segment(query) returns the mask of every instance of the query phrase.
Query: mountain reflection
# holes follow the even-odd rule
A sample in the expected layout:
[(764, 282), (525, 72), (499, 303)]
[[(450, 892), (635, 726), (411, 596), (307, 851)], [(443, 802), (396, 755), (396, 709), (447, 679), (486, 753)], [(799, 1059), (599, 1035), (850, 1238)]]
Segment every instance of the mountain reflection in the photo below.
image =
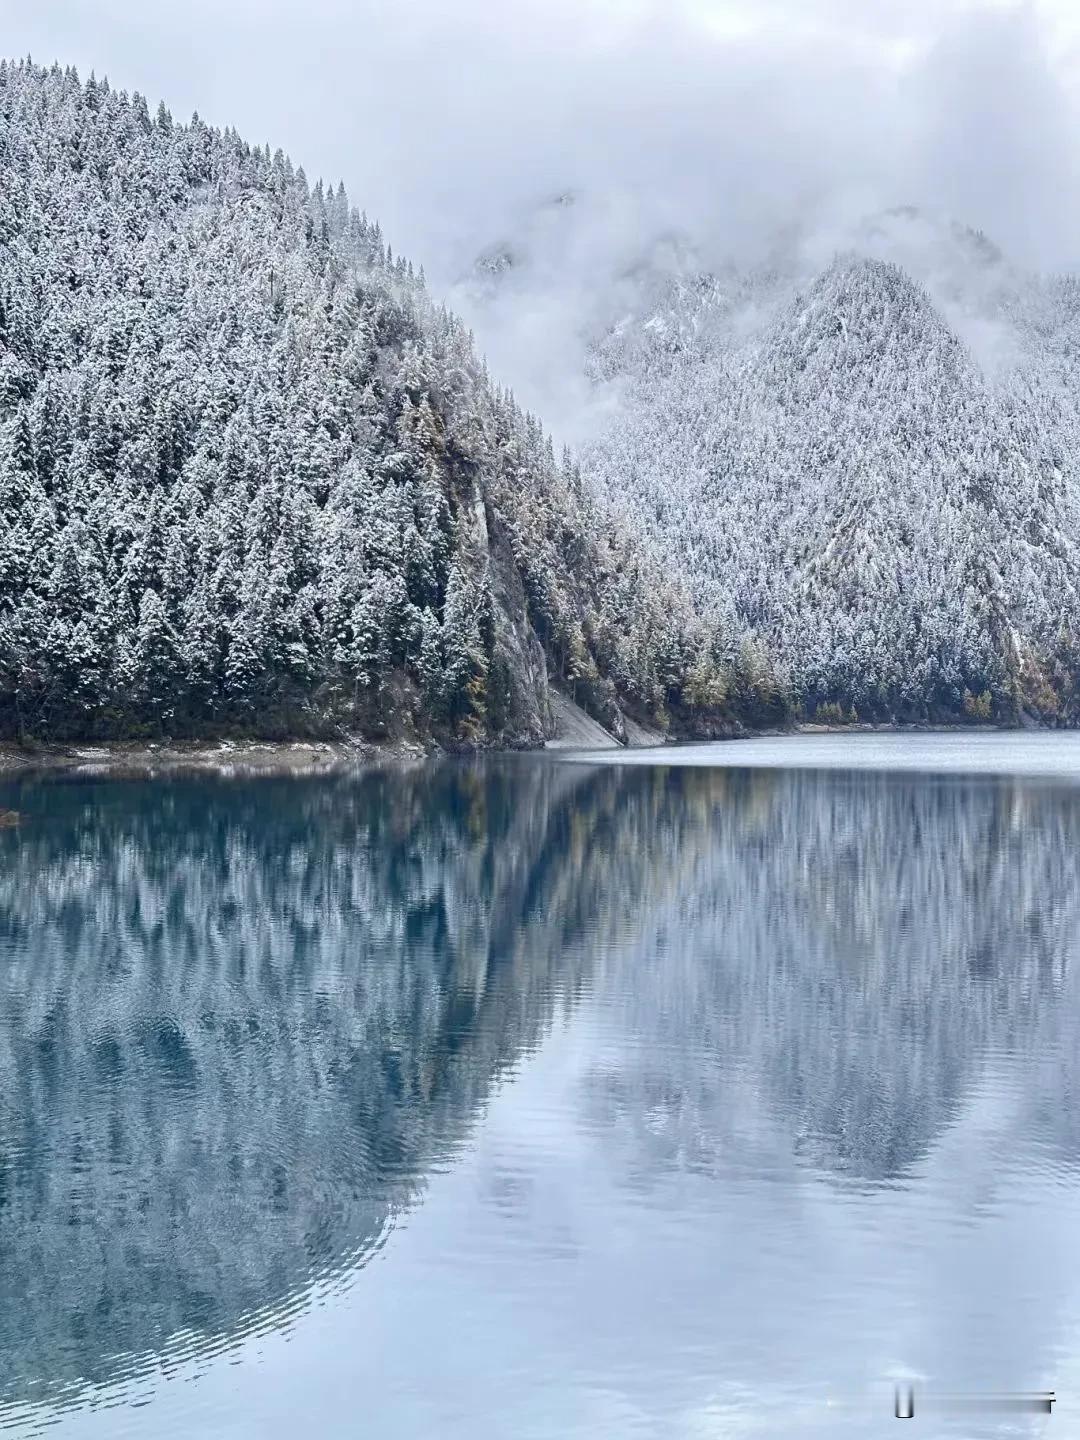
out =
[[(802, 1162), (872, 1183), (905, 1175), (949, 1122), (983, 1053), (1066, 1041), (1060, 996), (1078, 930), (1080, 809), (1075, 792), (985, 780), (574, 766), (510, 759), (305, 780), (23, 781), (0, 794), (27, 822), (0, 835), (0, 1331), (6, 1404), (58, 1398), (134, 1374), (157, 1355), (207, 1353), (261, 1326), (277, 1326), (319, 1286), (345, 1282), (419, 1193), (428, 1174), (451, 1163), (493, 1087), (592, 986), (618, 992), (625, 1021), (640, 1038), (635, 1069), (591, 1069), (582, 1102), (599, 1124), (630, 1135), (639, 1170), (687, 1163), (717, 1171), (738, 1144), (725, 1104), (733, 1067), (750, 1076)], [(1067, 1109), (1041, 1097), (1064, 1154), (1077, 1154)]]
[(4, 837), (0, 878), (0, 1341), (9, 1402), (130, 1376), (165, 1345), (187, 1353), (283, 1318), (313, 1285), (354, 1268), (418, 1191), (429, 1169), (450, 1159), (495, 1080), (541, 1038), (559, 1003), (571, 1003), (590, 966), (589, 929), (624, 925), (654, 816), (648, 790), (627, 799), (611, 779), (561, 767), (458, 765), (307, 781), (25, 782), (4, 791), (27, 820)]
[(732, 1111), (733, 1077), (744, 1077), (786, 1134), (795, 1159), (844, 1180), (877, 1183), (900, 1180), (918, 1164), (963, 1103), (985, 1056), (1054, 1056), (1054, 1096), (1043, 1095), (1031, 1115), (1066, 1164), (1080, 1161), (1075, 1109), (1065, 1098), (1077, 1090), (1080, 1020), (1074, 1006), (1060, 1004), (1080, 936), (1080, 791), (1032, 782), (875, 774), (673, 769), (669, 786), (684, 802), (679, 904), (654, 909), (633, 957), (608, 982), (636, 1039), (631, 1058), (589, 1070), (582, 1100), (596, 1126), (623, 1135), (637, 1182), (672, 1165), (711, 1170), (747, 1159), (758, 1139)]

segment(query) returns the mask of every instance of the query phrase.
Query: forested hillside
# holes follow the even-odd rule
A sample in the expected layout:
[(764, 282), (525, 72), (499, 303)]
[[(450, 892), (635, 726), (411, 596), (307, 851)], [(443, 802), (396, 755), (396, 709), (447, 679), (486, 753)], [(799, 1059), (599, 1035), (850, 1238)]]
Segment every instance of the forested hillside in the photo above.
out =
[(569, 458), (558, 461), (540, 425), (489, 379), (465, 326), (429, 299), (422, 280), (339, 189), (312, 186), (287, 158), (201, 123), (176, 124), (167, 111), (71, 71), (0, 63), (0, 736), (27, 737), (325, 733), (430, 734), (458, 741), (538, 742), (550, 731), (549, 676), (619, 735), (623, 712), (705, 728), (781, 711), (774, 685), (762, 665), (720, 663), (732, 648), (613, 513), (601, 514)]
[[(640, 265), (613, 270), (581, 324), (581, 367), (598, 397), (582, 459), (586, 481), (692, 591), (699, 615), (728, 638), (730, 655), (754, 646), (772, 657), (792, 704), (806, 719), (941, 719), (1074, 722), (1080, 717), (1080, 310), (1075, 279), (1022, 274), (978, 233), (903, 209), (856, 225), (831, 259), (825, 245), (780, 243), (756, 265), (708, 266), (690, 243), (669, 239), (642, 253)], [(527, 226), (500, 270), (484, 257), (470, 296), (486, 331), (512, 323), (523, 294), (534, 307), (572, 239), (553, 237), (556, 220), (572, 235), (574, 205), (545, 208), (542, 265), (531, 253), (541, 226)]]

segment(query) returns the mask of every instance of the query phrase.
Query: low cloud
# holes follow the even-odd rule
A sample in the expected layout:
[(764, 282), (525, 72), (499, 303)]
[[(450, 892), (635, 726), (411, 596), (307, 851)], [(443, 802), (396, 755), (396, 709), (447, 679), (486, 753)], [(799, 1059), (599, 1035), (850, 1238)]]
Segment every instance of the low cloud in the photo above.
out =
[[(471, 0), (190, 0), (182, 7), (147, 7), (138, 0), (0, 0), (0, 20), (9, 52), (73, 63), (188, 112), (290, 151), (311, 177), (344, 178), (353, 201), (380, 219), (394, 249), (423, 264), (436, 289), (450, 294), (481, 249), (534, 228), (537, 206), (568, 189), (579, 195), (572, 223), (552, 230), (532, 257), (538, 267), (512, 325), (479, 333), (497, 370), (542, 409), (563, 383), (573, 392), (575, 312), (658, 235), (685, 235), (707, 264), (758, 258), (791, 229), (829, 241), (853, 217), (895, 204), (927, 204), (985, 230), (1020, 264), (1062, 268), (1078, 262), (1076, 113), (1070, 94), (1078, 20), (1068, 0), (1016, 5), (969, 0), (561, 0), (518, 0), (512, 7)], [(543, 366), (554, 383), (530, 389), (530, 374)]]

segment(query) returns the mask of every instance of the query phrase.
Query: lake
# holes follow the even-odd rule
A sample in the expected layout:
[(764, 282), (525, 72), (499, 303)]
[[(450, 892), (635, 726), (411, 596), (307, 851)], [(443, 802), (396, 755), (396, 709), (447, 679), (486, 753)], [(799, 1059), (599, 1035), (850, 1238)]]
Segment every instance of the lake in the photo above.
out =
[[(894, 1384), (916, 1385), (915, 1436), (1080, 1435), (1080, 735), (825, 735), (597, 755), (487, 757), (320, 777), (170, 776), (147, 780), (61, 773), (0, 779), (0, 803), (23, 816), (0, 836), (0, 1424), (13, 1435), (418, 1440), (892, 1436)], [(1054, 1415), (931, 1415), (936, 1393), (1056, 1390)]]

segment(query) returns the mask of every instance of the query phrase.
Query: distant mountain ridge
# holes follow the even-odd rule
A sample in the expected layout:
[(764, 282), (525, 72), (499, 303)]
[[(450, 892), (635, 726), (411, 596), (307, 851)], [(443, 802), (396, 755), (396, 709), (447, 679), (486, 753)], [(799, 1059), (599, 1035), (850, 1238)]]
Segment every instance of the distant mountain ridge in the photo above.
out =
[[(699, 614), (726, 635), (729, 655), (752, 648), (804, 718), (1076, 720), (1080, 714), (1080, 289), (1075, 278), (1030, 276), (1011, 266), (985, 235), (904, 206), (823, 237), (784, 236), (758, 266), (707, 266), (688, 241), (645, 248), (633, 279), (621, 262), (582, 328), (583, 368), (595, 388), (618, 396), (582, 448), (582, 471), (612, 512), (646, 536), (659, 561), (691, 588)], [(486, 295), (491, 327), (500, 324), (502, 274)], [(545, 274), (558, 273), (549, 246)]]

